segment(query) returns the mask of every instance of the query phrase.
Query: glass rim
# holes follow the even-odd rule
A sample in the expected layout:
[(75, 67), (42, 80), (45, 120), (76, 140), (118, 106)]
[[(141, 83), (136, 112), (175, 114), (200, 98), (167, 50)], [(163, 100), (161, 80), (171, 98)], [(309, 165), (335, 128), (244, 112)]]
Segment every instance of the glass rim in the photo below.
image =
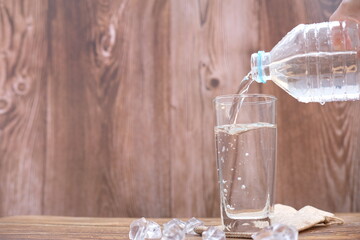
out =
[[(272, 103), (276, 101), (277, 99), (276, 97), (268, 94), (230, 94), (226, 95), (220, 95), (214, 98), (212, 102), (216, 103), (220, 100), (225, 99), (234, 99), (236, 96), (247, 99), (254, 98), (263, 98), (262, 100), (246, 101), (243, 102), (243, 104), (259, 104)], [(233, 102), (228, 102), (231, 103)]]

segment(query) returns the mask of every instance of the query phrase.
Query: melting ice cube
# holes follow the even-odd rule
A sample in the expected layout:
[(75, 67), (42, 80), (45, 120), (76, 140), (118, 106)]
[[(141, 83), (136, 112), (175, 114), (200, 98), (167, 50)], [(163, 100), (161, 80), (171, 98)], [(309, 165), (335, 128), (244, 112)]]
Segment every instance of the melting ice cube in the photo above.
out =
[(193, 218), (190, 219), (186, 222), (185, 231), (187, 234), (197, 234), (194, 232), (194, 228), (205, 224), (201, 221), (193, 217)]
[(282, 224), (275, 224), (277, 225), (270, 226), (265, 228), (259, 232), (252, 235), (253, 240), (298, 240), (298, 231), (293, 227)]
[(161, 226), (155, 222), (148, 220), (147, 223), (146, 233), (145, 238), (148, 239), (160, 239), (162, 236)]
[(133, 240), (141, 240), (145, 238), (145, 237), (147, 222), (145, 218), (141, 218), (133, 221), (130, 226), (129, 238)]
[(130, 227), (129, 238), (133, 240), (137, 240), (152, 239), (158, 239), (162, 237), (161, 229), (160, 225), (155, 222), (143, 218), (135, 220), (131, 223)]
[(212, 226), (213, 227), (210, 227), (205, 231), (202, 233), (202, 239), (205, 240), (226, 240), (225, 233), (221, 230), (217, 228)]
[(178, 219), (173, 219), (167, 223), (163, 225), (163, 234), (161, 240), (181, 240), (185, 239), (185, 233), (184, 229), (185, 227), (185, 223), (182, 221)]

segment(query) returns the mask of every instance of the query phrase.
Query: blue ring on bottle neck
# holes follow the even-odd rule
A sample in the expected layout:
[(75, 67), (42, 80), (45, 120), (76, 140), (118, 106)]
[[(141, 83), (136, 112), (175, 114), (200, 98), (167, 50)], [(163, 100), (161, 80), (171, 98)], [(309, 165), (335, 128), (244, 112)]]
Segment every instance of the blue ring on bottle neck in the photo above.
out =
[(257, 75), (259, 82), (263, 83), (267, 83), (266, 82), (263, 77), (263, 72), (262, 61), (262, 57), (265, 52), (263, 51), (258, 51), (257, 63), (258, 77)]

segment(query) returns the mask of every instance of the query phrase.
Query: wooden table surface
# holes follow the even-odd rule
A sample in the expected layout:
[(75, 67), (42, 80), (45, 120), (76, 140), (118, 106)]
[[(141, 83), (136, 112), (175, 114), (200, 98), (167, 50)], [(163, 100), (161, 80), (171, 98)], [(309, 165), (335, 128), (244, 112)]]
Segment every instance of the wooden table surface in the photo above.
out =
[[(90, 218), (68, 217), (42, 216), (16, 216), (0, 218), (0, 240), (13, 239), (52, 239), (57, 240), (70, 239), (74, 240), (93, 239), (128, 239), (129, 225), (135, 219), (129, 218)], [(336, 216), (343, 218), (346, 224), (314, 228), (301, 233), (299, 239), (302, 240), (340, 240), (351, 239), (360, 240), (360, 213), (352, 213), (348, 214), (336, 214)], [(201, 218), (208, 225), (218, 225), (221, 219), (213, 218)], [(170, 219), (160, 218), (162, 219), (150, 219), (161, 224), (166, 222)], [(201, 236), (188, 236), (187, 239), (201, 239)]]

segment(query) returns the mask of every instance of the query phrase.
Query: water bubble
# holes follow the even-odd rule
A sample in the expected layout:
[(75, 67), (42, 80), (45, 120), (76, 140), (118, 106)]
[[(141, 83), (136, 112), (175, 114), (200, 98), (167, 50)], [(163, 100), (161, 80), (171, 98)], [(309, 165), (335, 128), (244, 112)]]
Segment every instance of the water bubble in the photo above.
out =
[(226, 151), (225, 150), (225, 146), (222, 147), (222, 152)]
[(245, 156), (249, 156), (250, 155), (247, 151), (245, 154)]
[(224, 189), (224, 193), (227, 193), (228, 192), (227, 189)]
[(231, 168), (231, 171), (234, 171), (234, 168)]
[(224, 185), (227, 181), (226, 180), (222, 180), (222, 182)]
[(226, 209), (232, 210), (236, 209), (232, 206), (230, 205), (225, 206), (228, 208)]
[(241, 179), (241, 177), (239, 177), (236, 179), (240, 181)]
[(246, 189), (246, 186), (245, 185), (241, 185), (241, 189)]

